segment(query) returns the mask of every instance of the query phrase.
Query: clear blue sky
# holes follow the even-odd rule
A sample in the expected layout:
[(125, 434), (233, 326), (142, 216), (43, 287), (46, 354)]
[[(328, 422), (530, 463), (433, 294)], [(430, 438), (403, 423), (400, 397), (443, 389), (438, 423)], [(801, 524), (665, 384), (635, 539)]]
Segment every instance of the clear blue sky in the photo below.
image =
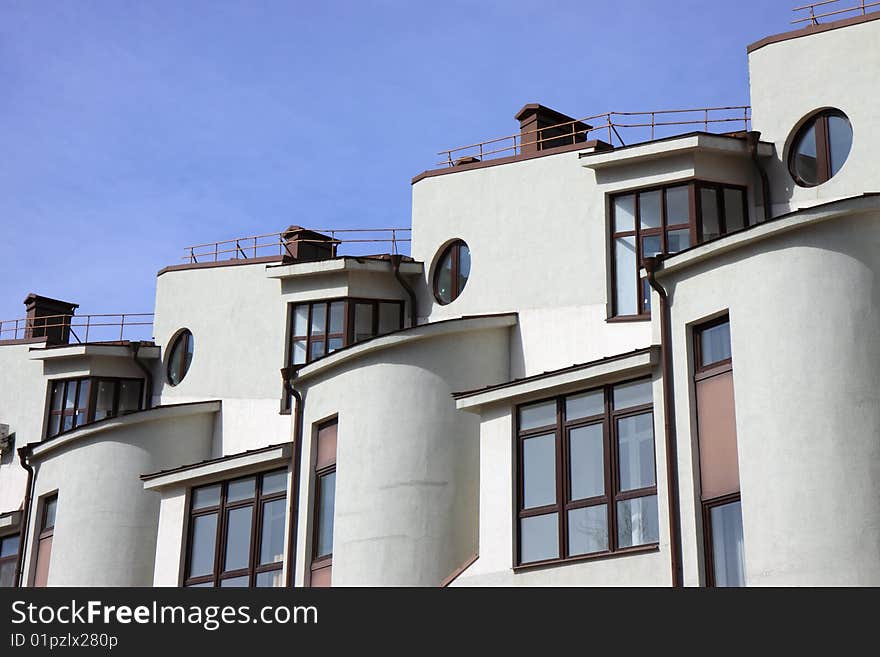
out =
[(576, 117), (615, 111), (748, 104), (747, 43), (790, 28), (792, 0), (742, 0), (735, 2), (620, 0), (613, 2), (566, 1), (331, 1), (88, 1), (4, 0), (0, 5), (0, 227), (2, 231), (1, 319), (22, 316), (28, 291), (80, 303), (79, 313), (152, 312), (156, 271), (178, 261), (185, 245), (277, 231), (292, 223), (318, 227), (409, 226), (412, 176), (434, 165), (437, 150), (516, 132), (513, 115), (526, 102), (539, 102)]

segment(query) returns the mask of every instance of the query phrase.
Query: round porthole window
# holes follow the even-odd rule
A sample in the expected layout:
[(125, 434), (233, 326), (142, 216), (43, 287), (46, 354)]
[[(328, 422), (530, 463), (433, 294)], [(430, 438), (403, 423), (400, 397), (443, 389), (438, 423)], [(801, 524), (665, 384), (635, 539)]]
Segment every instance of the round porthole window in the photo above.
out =
[(170, 385), (174, 386), (178, 384), (183, 380), (187, 373), (193, 358), (194, 342), (192, 333), (187, 329), (183, 329), (176, 334), (172, 341), (167, 362), (167, 378)]
[(851, 150), (853, 135), (852, 127), (848, 118), (843, 112), (835, 109), (826, 109), (811, 116), (797, 132), (793, 140), (789, 156), (789, 170), (796, 183), (804, 187), (812, 187), (824, 183), (836, 174), (843, 166)]
[(434, 291), (435, 297), (439, 303), (444, 305), (450, 303), (460, 295), (465, 286), (469, 276), (471, 263), (469, 246), (462, 240), (457, 240), (447, 245), (438, 258), (434, 276)]

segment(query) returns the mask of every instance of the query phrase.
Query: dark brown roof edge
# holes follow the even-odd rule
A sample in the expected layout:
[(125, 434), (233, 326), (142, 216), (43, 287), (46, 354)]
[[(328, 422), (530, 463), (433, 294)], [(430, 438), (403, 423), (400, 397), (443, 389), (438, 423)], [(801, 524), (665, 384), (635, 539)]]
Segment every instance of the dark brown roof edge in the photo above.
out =
[(464, 164), (439, 169), (427, 170), (412, 178), (411, 184), (415, 184), (422, 179), (465, 171), (491, 167), (574, 151), (592, 148), (604, 151), (613, 149), (612, 145), (600, 140), (592, 140), (584, 142), (580, 142), (539, 151)]
[[(318, 260), (281, 262), (274, 264), (268, 265), (267, 268), (272, 268), (283, 267), (291, 265), (320, 262), (346, 260), (347, 259), (359, 262), (373, 261), (382, 262), (390, 262), (394, 254), (371, 254), (367, 255), (339, 255), (329, 258), (322, 258)], [(423, 261), (416, 261), (410, 256), (401, 255), (401, 263), (415, 263), (424, 265)]]
[(222, 462), (254, 454), (258, 454), (289, 445), (294, 444), (290, 441), (287, 441), (238, 453), (201, 461), (195, 463), (183, 465), (175, 468), (140, 475), (141, 481), (148, 481), (163, 476), (177, 473), (211, 464)]
[[(43, 348), (37, 348), (31, 347), (29, 351), (43, 351), (73, 347), (98, 346), (127, 346), (131, 344), (132, 340), (124, 339), (126, 340), (96, 341), (92, 341), (80, 343), (68, 343), (48, 345)], [(141, 340), (140, 343), (142, 348), (157, 347), (156, 343), (152, 340)]]
[(282, 260), (283, 255), (265, 256), (247, 259), (231, 259), (219, 261), (214, 261), (202, 263), (190, 263), (178, 265), (172, 265), (164, 267), (157, 273), (157, 277), (167, 272), (197, 269), (258, 264), (263, 264), (271, 262), (278, 262)]
[(650, 352), (654, 346), (650, 346), (623, 353), (605, 357), (584, 363), (569, 366), (555, 370), (546, 371), (542, 373), (512, 380), (503, 383), (466, 391), (456, 392), (451, 395), (456, 399), (513, 386), (578, 370), (604, 363), (622, 359), (641, 354)]
[(769, 44), (785, 41), (815, 34), (853, 25), (880, 19), (880, 11), (870, 14), (840, 19), (832, 22), (815, 25), (808, 25), (802, 28), (795, 30), (765, 37), (747, 46), (747, 53), (751, 53)]
[(40, 337), (30, 338), (12, 339), (8, 339), (0, 340), (0, 346), (44, 343), (48, 340), (46, 336), (42, 336)]
[(456, 579), (479, 558), (479, 553), (475, 553), (442, 580), (439, 586), (442, 588), (447, 587)]

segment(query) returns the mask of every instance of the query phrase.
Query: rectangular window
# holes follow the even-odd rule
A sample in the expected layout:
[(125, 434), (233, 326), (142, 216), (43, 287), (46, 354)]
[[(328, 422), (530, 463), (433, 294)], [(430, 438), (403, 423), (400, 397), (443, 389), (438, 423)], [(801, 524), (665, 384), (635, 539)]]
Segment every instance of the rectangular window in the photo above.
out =
[(630, 548), (656, 545), (659, 540), (654, 448), (651, 380), (639, 380), (573, 394), (518, 407), (515, 447), (518, 474), (515, 494), (517, 513), (516, 563), (522, 565), (587, 558), (614, 553)]
[(700, 470), (700, 490), (703, 510), (704, 546), (707, 586), (744, 586), (744, 569), (743, 538), (738, 461), (729, 319), (726, 315), (694, 328), (694, 378)]
[(336, 419), (319, 425), (315, 441), (316, 454), (315, 463), (315, 505), (314, 512), (312, 558), (310, 587), (331, 587), (334, 524), (335, 506), (337, 433), (338, 424)]
[(47, 439), (59, 434), (96, 421), (141, 410), (144, 384), (143, 379), (90, 377), (76, 379), (54, 380), (49, 382), (49, 415), (46, 434)]
[(0, 588), (15, 586), (15, 573), (16, 569), (20, 538), (18, 534), (14, 534), (0, 537)]
[(191, 493), (189, 530), (185, 579), (184, 586), (245, 587), (279, 587), (284, 585), (282, 576), (286, 514), (287, 470), (278, 470), (194, 488)]
[(54, 493), (43, 498), (39, 507), (39, 529), (33, 583), (34, 587), (47, 587), (57, 509), (58, 495)]
[(650, 289), (646, 280), (639, 280), (638, 275), (645, 257), (676, 253), (698, 244), (748, 226), (746, 189), (742, 187), (694, 181), (617, 194), (610, 199), (612, 302), (612, 316), (648, 318), (650, 311)]

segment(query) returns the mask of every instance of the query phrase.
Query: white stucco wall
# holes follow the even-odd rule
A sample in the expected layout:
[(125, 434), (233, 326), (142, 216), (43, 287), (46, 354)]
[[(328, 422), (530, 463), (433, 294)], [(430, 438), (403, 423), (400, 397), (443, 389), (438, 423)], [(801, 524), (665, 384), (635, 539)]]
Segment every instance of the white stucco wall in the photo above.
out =
[(152, 585), (158, 587), (175, 587), (179, 586), (180, 571), (185, 543), (184, 530), (186, 521), (187, 507), (186, 487), (180, 486), (162, 490), (159, 494), (161, 498), (159, 509), (158, 526), (156, 542), (155, 563)]
[(686, 583), (699, 584), (702, 554), (697, 461), (694, 444), (691, 346), (688, 325), (728, 309), (730, 318), (747, 585), (877, 585), (880, 581), (880, 420), (880, 350), (880, 294), (877, 283), (880, 267), (880, 212), (874, 211), (806, 226), (742, 248), (661, 278), (673, 290), (672, 322)]

